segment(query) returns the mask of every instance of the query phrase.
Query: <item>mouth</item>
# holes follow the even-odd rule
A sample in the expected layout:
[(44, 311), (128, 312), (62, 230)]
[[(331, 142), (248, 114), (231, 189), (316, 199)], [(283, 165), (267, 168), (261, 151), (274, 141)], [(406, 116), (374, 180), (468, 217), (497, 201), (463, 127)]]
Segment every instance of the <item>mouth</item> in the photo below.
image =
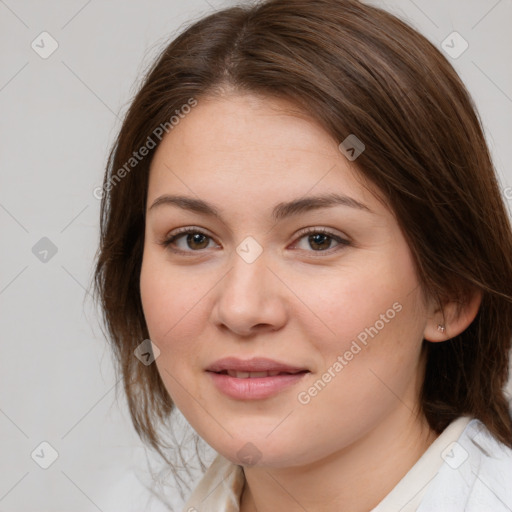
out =
[[(291, 365), (267, 358), (257, 357), (245, 360), (234, 357), (227, 357), (218, 360), (209, 366), (206, 371), (217, 373), (227, 373), (234, 377), (233, 372), (252, 374), (257, 378), (259, 376), (268, 376), (267, 374), (277, 375), (281, 373), (292, 374), (309, 371), (307, 368), (298, 366)], [(249, 378), (247, 376), (238, 378)], [(266, 374), (264, 375), (257, 375), (259, 374)]]
[(248, 360), (243, 360), (235, 358), (224, 358), (209, 366), (206, 371), (219, 391), (230, 398), (241, 400), (265, 399), (275, 395), (299, 382), (304, 376), (311, 372), (307, 368), (295, 366), (264, 358), (255, 358)]
[(258, 371), (254, 372), (244, 371), (228, 370), (224, 370), (219, 372), (213, 372), (222, 375), (227, 375), (240, 379), (251, 379), (258, 378), (273, 377), (281, 375), (296, 375), (302, 373), (307, 373), (307, 370), (301, 370), (292, 372), (274, 371)]

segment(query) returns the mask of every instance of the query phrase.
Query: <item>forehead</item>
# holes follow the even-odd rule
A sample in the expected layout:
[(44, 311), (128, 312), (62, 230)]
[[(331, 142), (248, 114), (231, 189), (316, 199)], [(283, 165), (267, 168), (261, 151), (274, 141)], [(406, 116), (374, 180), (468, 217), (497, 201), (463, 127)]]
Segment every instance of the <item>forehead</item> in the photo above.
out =
[(220, 159), (223, 153), (233, 154), (241, 151), (254, 154), (252, 159), (257, 159), (258, 155), (268, 156), (270, 153), (274, 156), (291, 152), (301, 152), (330, 153), (336, 144), (320, 126), (291, 103), (281, 99), (260, 97), (247, 94), (203, 98), (198, 101), (198, 105), (188, 114), (165, 136), (155, 156), (158, 160), (158, 153), (171, 149), (175, 151), (183, 150), (185, 156), (194, 157), (206, 153), (216, 153)]
[(188, 114), (164, 137), (153, 158), (151, 166), (148, 201), (163, 192), (176, 192), (211, 197), (213, 193), (221, 203), (253, 199), (255, 209), (264, 197), (285, 200), (292, 196), (299, 197), (311, 192), (318, 193), (336, 192), (355, 196), (363, 202), (375, 201), (374, 192), (364, 180), (354, 164), (348, 161), (338, 149), (338, 143), (322, 127), (293, 104), (285, 100), (244, 94), (200, 99), (197, 106)]

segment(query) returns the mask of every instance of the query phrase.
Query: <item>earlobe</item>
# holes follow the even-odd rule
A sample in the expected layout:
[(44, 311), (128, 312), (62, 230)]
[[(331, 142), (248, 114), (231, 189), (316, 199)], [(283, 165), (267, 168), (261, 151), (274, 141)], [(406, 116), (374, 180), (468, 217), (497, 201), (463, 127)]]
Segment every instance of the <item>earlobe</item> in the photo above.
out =
[(424, 335), (424, 339), (431, 342), (441, 342), (453, 338), (463, 332), (472, 323), (476, 316), (480, 307), (482, 298), (482, 294), (480, 290), (474, 290), (466, 302), (462, 303), (455, 301), (450, 301), (444, 304), (442, 309), (438, 307), (429, 318), (425, 327)]

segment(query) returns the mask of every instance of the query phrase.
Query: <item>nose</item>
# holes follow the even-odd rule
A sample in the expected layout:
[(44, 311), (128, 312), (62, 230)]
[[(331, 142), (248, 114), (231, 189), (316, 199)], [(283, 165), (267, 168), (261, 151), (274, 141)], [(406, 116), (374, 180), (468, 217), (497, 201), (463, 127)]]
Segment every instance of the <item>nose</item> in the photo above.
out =
[(234, 251), (232, 259), (232, 265), (230, 270), (215, 289), (216, 294), (215, 301), (212, 311), (212, 319), (215, 324), (240, 336), (247, 337), (259, 333), (276, 331), (282, 328), (287, 322), (288, 314), (286, 305), (285, 288), (272, 270), (267, 266), (268, 262), (263, 254), (254, 262), (248, 263)]

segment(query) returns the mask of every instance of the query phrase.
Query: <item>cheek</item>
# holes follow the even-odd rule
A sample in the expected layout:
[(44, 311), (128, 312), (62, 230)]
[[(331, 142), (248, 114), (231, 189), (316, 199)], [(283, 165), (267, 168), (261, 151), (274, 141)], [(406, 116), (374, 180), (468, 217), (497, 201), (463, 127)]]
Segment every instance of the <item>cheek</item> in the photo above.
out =
[[(321, 357), (317, 377), (328, 381), (326, 388), (315, 400), (313, 407), (321, 416), (323, 411), (341, 407), (346, 411), (352, 410), (363, 416), (371, 415), (369, 410), (390, 407), (396, 399), (389, 389), (400, 395), (407, 395), (406, 402), (413, 401), (412, 388), (417, 376), (425, 318), (425, 312), (420, 289), (412, 262), (397, 252), (395, 260), (391, 259), (380, 265), (372, 266), (370, 271), (352, 269), (339, 279), (330, 283), (323, 298), (318, 301), (318, 310), (329, 329), (317, 330), (317, 336), (310, 338)], [(306, 387), (303, 398), (308, 401), (310, 394)], [(323, 384), (319, 382), (318, 389), (323, 389)]]
[(397, 251), (397, 261), (390, 260), (379, 266), (374, 266), (370, 272), (349, 272), (350, 277), (330, 285), (327, 295), (334, 299), (335, 303), (323, 300), (325, 314), (324, 319), (331, 332), (330, 336), (314, 340), (317, 350), (323, 354), (323, 370), (336, 375), (322, 399), (334, 406), (339, 402), (342, 395), (354, 408), (363, 403), (375, 403), (375, 397), (388, 398), (387, 385), (401, 393), (414, 381), (417, 372), (426, 313), (413, 264), (408, 258), (401, 258)]
[(190, 394), (197, 400), (201, 400), (201, 390), (196, 388), (192, 373), (198, 365), (197, 360), (199, 350), (201, 327), (203, 320), (201, 316), (205, 292), (197, 283), (202, 281), (196, 279), (190, 280), (178, 269), (174, 269), (150, 254), (146, 254), (142, 263), (140, 282), (141, 299), (145, 318), (151, 340), (160, 350), (160, 354), (156, 361), (156, 365), (167, 391), (179, 409), (187, 411), (190, 406)]
[(162, 360), (167, 360), (169, 355), (180, 353), (193, 349), (193, 332), (189, 332), (192, 343), (178, 343), (177, 341), (185, 336), (184, 329), (190, 330), (196, 324), (193, 320), (200, 310), (197, 306), (201, 297), (201, 290), (193, 283), (197, 280), (186, 280), (179, 271), (172, 271), (171, 267), (150, 254), (146, 253), (143, 259), (140, 280), (141, 299), (145, 318), (151, 340), (160, 348)]
[(334, 350), (339, 353), (349, 349), (352, 341), (359, 340), (362, 346), (377, 337), (393, 339), (404, 337), (408, 330), (404, 327), (411, 319), (418, 318), (417, 294), (419, 289), (414, 269), (409, 259), (399, 260), (395, 264), (391, 258), (389, 261), (373, 262), (369, 261), (367, 265), (360, 264), (341, 269), (319, 280), (308, 279), (306, 275), (300, 282), (301, 298), (308, 311), (301, 317), (309, 319), (310, 330), (314, 329), (316, 335), (312, 340), (322, 352), (330, 352)]
[(141, 268), (140, 283), (141, 299), (145, 318), (149, 329), (155, 341), (166, 342), (167, 337), (178, 325), (182, 324), (188, 320), (188, 316), (199, 303), (204, 291), (203, 280), (195, 276), (189, 277), (186, 271), (172, 266), (165, 260), (165, 256), (161, 255), (159, 251), (147, 250), (144, 254)]
[[(150, 338), (161, 351), (156, 363), (166, 388), (181, 410), (179, 402), (182, 391), (180, 384), (186, 385), (187, 390), (199, 399), (202, 394), (196, 385), (197, 372), (201, 370), (205, 359), (210, 360), (209, 351), (216, 348), (207, 342), (213, 338), (210, 323), (210, 313), (212, 306), (212, 292), (220, 276), (208, 268), (191, 267), (171, 265), (159, 251), (148, 250), (144, 255), (142, 263), (140, 281), (141, 299)], [(184, 400), (190, 402), (190, 396), (185, 393)]]

